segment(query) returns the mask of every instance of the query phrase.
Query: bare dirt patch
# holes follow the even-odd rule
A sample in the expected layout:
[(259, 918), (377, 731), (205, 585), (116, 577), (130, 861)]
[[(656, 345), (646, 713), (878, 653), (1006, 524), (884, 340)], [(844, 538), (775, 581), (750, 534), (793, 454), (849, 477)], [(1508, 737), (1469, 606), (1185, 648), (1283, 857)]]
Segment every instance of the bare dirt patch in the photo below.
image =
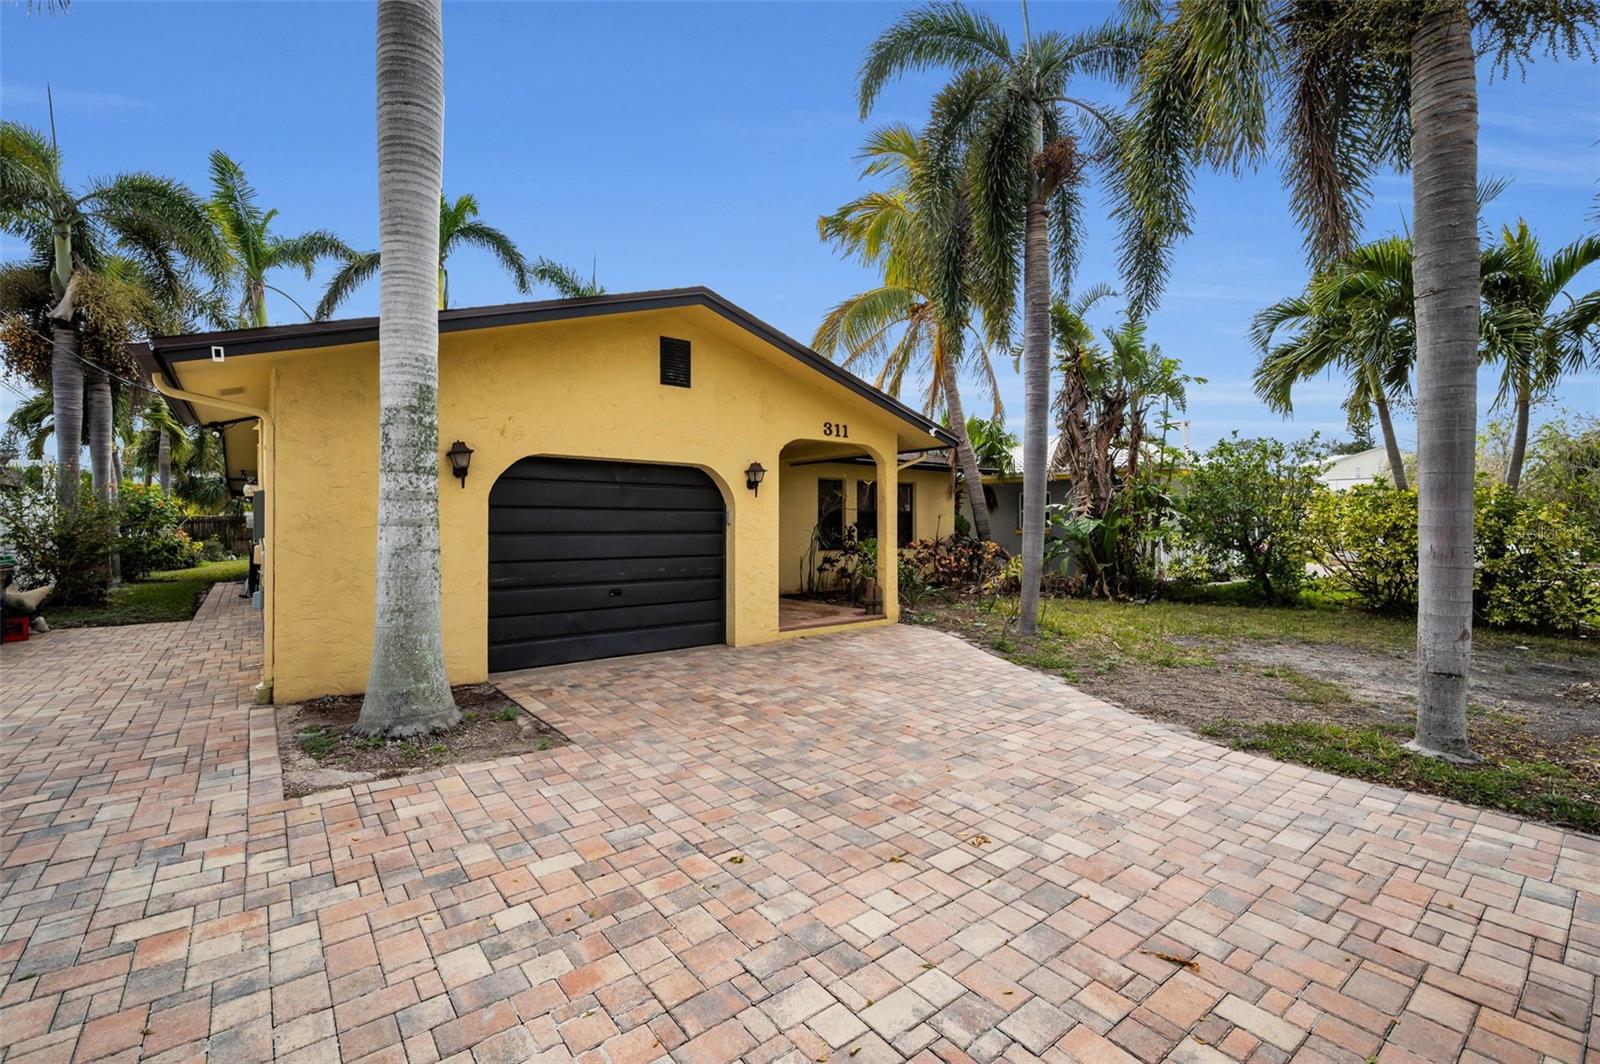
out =
[(298, 797), (317, 791), (459, 764), (490, 760), (508, 755), (544, 751), (571, 743), (568, 737), (491, 684), (456, 686), (452, 691), (464, 721), (451, 731), (403, 741), (357, 737), (349, 732), (359, 717), (362, 696), (329, 696), (276, 709), (277, 734), (286, 797)]

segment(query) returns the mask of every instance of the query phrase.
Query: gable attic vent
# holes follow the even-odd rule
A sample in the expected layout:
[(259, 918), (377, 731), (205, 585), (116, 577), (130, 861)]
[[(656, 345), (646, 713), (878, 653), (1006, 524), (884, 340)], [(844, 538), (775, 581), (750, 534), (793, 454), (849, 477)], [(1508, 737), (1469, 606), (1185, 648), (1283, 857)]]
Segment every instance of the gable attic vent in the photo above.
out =
[(691, 348), (690, 341), (665, 337), (660, 337), (660, 383), (663, 385), (688, 388), (691, 383)]

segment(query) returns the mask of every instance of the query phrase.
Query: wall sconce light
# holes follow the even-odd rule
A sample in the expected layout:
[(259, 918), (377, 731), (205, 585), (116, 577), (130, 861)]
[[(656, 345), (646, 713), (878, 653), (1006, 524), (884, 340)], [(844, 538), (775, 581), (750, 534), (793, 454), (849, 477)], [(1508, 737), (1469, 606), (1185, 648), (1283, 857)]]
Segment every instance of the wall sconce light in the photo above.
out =
[(455, 440), (447, 454), (451, 464), (453, 475), (459, 479), (463, 489), (468, 473), (473, 449), (460, 440)]
[(747, 488), (758, 495), (760, 486), (766, 474), (764, 467), (758, 462), (753, 462), (745, 469)]

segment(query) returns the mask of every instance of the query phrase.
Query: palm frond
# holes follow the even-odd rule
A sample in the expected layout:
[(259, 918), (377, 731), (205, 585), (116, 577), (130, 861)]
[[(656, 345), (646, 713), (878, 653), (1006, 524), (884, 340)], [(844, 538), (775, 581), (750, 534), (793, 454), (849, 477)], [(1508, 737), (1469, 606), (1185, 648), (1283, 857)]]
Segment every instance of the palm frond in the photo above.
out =
[(529, 265), (528, 276), (533, 281), (551, 287), (563, 298), (586, 298), (604, 294), (606, 289), (592, 277), (586, 281), (575, 269), (542, 257)]
[(379, 251), (353, 254), (329, 281), (322, 297), (313, 313), (317, 320), (326, 320), (352, 295), (355, 290), (376, 274), (380, 268)]
[(958, 2), (937, 2), (906, 12), (872, 42), (859, 72), (858, 101), (862, 118), (868, 115), (886, 82), (905, 73), (945, 66), (958, 72), (992, 63), (1006, 64), (1011, 58), (1010, 43), (995, 20)]
[(467, 221), (454, 227), (450, 235), (449, 246), (441, 245), (441, 260), (445, 259), (459, 246), (471, 246), (490, 252), (513, 281), (519, 292), (528, 292), (530, 285), (529, 265), (522, 253), (508, 235), (496, 228), (477, 221)]
[(280, 266), (289, 266), (301, 269), (308, 280), (313, 276), (315, 265), (325, 259), (341, 259), (347, 261), (356, 254), (343, 240), (329, 230), (314, 230), (297, 236), (273, 240), (268, 246), (264, 264), (268, 269)]

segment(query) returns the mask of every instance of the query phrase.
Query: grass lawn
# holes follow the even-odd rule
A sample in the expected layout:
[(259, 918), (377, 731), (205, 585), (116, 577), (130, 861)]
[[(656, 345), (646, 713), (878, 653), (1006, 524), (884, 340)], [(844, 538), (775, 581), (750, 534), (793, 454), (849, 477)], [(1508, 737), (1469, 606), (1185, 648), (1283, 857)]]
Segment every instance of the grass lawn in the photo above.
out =
[(1411, 619), (1372, 616), (1310, 595), (1300, 608), (1270, 608), (1229, 604), (1226, 590), (1220, 600), (1194, 603), (1156, 602), (1145, 605), (1085, 600), (1047, 600), (1038, 636), (1026, 640), (1015, 632), (1016, 600), (929, 599), (907, 619), (944, 628), (1011, 660), (1051, 674), (1132, 711), (1178, 725), (1227, 745), (1349, 776), (1600, 832), (1600, 645), (1599, 640), (1477, 630), (1468, 730), (1483, 764), (1461, 767), (1418, 757), (1402, 749), (1415, 724), (1415, 625)]
[(43, 614), (52, 627), (63, 628), (122, 625), (186, 620), (192, 617), (211, 585), (218, 582), (244, 580), (247, 570), (247, 560), (236, 560), (205, 563), (189, 569), (153, 573), (145, 580), (126, 584), (114, 589), (105, 605), (94, 607), (51, 608), (47, 602)]

